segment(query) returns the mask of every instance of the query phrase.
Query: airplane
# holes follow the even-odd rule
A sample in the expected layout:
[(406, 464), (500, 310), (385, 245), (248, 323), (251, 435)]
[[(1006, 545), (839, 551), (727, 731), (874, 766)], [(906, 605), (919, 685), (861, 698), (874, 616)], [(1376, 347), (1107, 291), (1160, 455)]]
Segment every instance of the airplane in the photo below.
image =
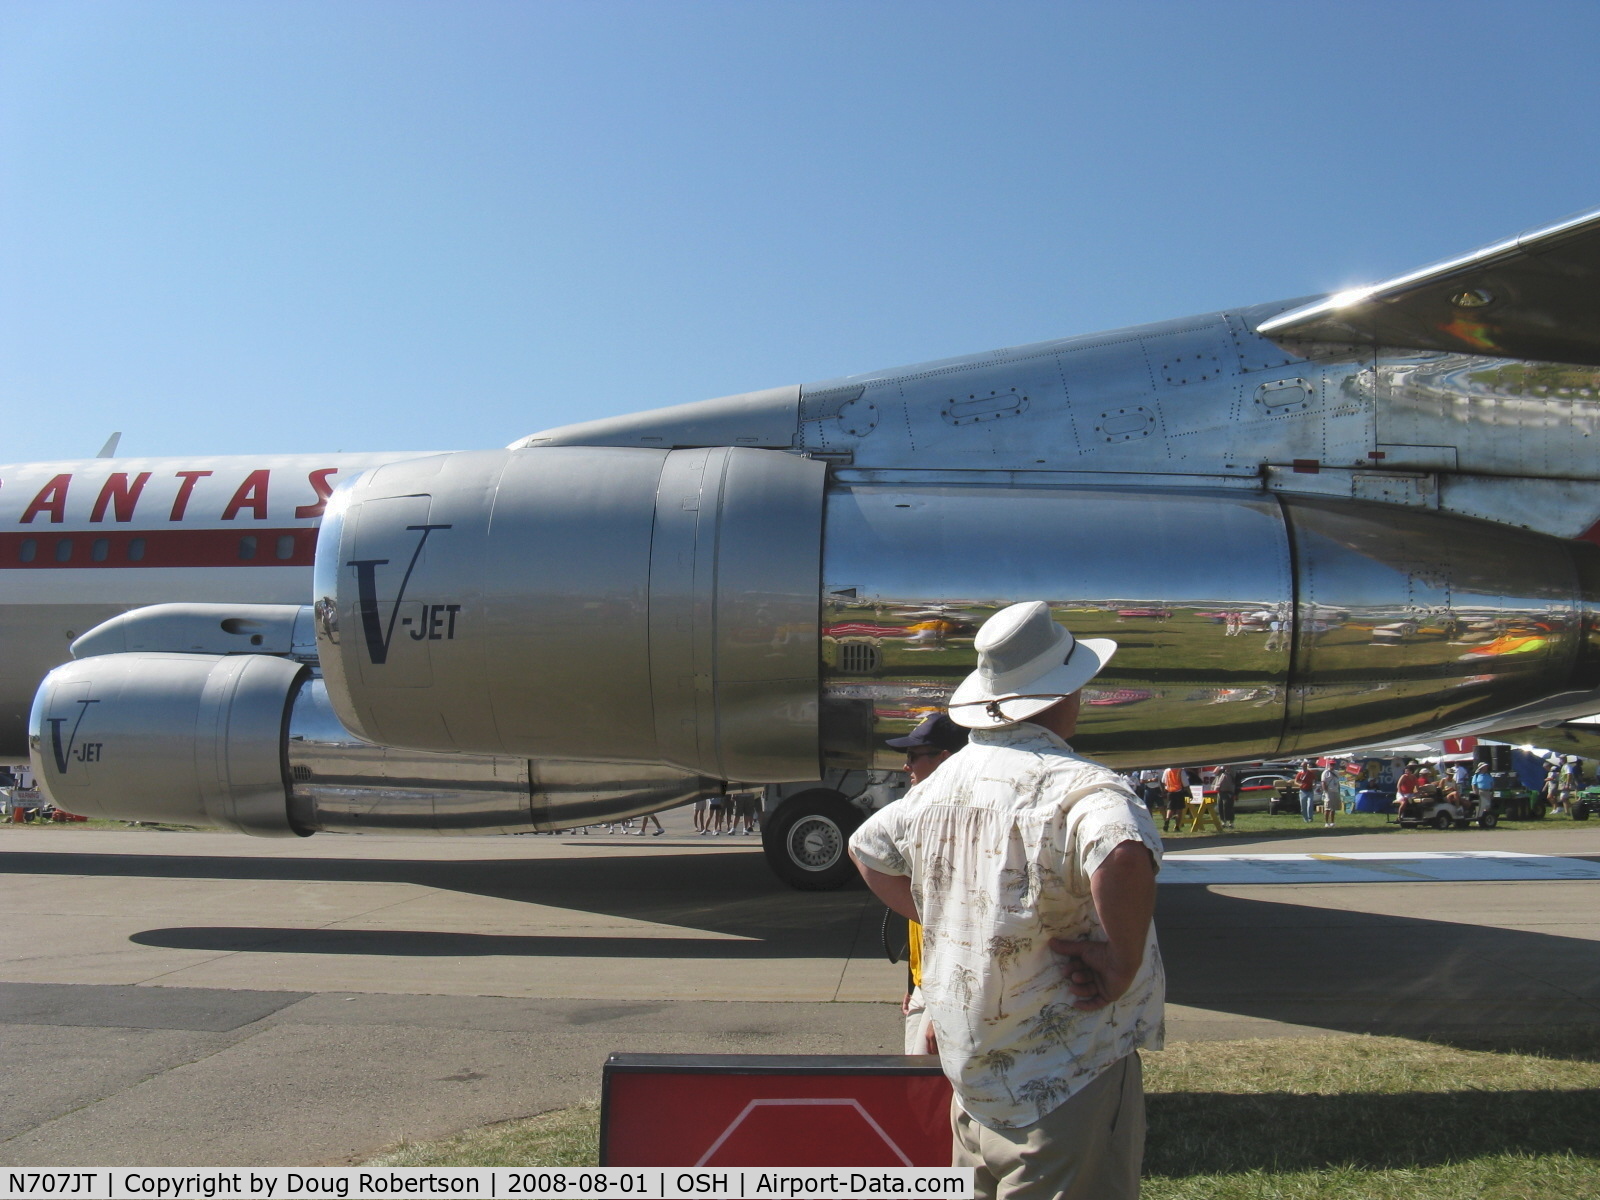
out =
[(972, 664), (975, 628), (1006, 603), (1043, 598), (1077, 635), (1111, 637), (1121, 649), (1089, 693), (1076, 747), (1118, 768), (1306, 756), (1330, 748), (1555, 726), (1600, 709), (1600, 210), (1359, 290), (1232, 310), (569, 425), (520, 438), (504, 450), (194, 461), (109, 459), (0, 468), (1, 754), (27, 741), (35, 771), (57, 804), (78, 814), (216, 825), (269, 837), (362, 830), (445, 834), (549, 830), (668, 807), (720, 788), (765, 788), (764, 849), (779, 877), (801, 889), (839, 886), (851, 872), (843, 845), (867, 807), (895, 794), (897, 758), (883, 744), (941, 707)]

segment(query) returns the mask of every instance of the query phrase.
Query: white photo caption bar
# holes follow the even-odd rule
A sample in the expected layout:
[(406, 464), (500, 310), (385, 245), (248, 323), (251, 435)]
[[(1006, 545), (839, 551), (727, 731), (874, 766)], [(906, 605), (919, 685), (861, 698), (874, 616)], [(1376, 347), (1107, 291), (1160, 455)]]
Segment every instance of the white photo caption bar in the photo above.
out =
[(6, 1170), (0, 1200), (32, 1200), (37, 1197), (105, 1200), (387, 1200), (391, 1197), (466, 1197), (475, 1200), (556, 1200), (567, 1197), (609, 1200), (881, 1200), (886, 1197), (968, 1200), (975, 1194), (972, 1168), (487, 1168), (352, 1168), (271, 1168)]

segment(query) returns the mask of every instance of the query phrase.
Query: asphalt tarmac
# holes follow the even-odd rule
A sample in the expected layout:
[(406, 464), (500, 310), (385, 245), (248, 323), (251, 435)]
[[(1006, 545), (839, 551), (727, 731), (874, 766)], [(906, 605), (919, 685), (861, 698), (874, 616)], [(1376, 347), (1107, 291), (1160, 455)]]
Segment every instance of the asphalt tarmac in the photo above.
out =
[[(0, 829), (0, 1025), (4, 1031), (7, 1103), (0, 1110), (0, 1166), (286, 1166), (346, 1163), (401, 1140), (430, 1138), (595, 1097), (607, 1052), (896, 1053), (903, 966), (888, 964), (879, 945), (880, 908), (863, 889), (804, 895), (779, 885), (766, 870), (757, 837), (693, 837), (687, 813), (668, 814), (667, 835), (427, 839), (327, 836), (284, 842), (209, 833)], [(1174, 844), (1157, 917), (1169, 980), (1169, 1039), (1371, 1032), (1467, 1039), (1487, 1027), (1593, 1024), (1600, 1010), (1600, 823), (1528, 832), (1322, 833)]]

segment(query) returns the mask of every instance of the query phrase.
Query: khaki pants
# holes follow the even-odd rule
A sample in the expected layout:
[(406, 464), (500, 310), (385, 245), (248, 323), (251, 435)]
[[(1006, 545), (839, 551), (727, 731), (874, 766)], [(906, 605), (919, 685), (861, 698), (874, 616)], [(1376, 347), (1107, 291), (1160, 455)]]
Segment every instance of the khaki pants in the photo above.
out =
[(931, 1018), (926, 1011), (921, 987), (917, 987), (910, 994), (909, 1010), (905, 1019), (904, 1053), (908, 1055), (926, 1055), (926, 1032)]
[(1145, 1118), (1141, 1063), (1136, 1052), (1113, 1064), (1084, 1088), (1033, 1125), (1021, 1129), (993, 1130), (974, 1121), (955, 1103), (952, 1107), (953, 1146), (952, 1167), (974, 1167), (976, 1200), (1132, 1200), (1137, 1197), (1145, 1136)]

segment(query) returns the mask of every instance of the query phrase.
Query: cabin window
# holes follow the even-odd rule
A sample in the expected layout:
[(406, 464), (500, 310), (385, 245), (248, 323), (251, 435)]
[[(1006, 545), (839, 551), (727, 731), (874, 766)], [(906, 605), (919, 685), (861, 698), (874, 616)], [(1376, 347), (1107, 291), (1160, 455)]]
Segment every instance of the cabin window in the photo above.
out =
[(133, 538), (128, 543), (126, 549), (127, 560), (133, 562), (141, 561), (145, 554), (145, 538)]
[(295, 537), (291, 534), (284, 534), (277, 537), (276, 556), (279, 560), (287, 560), (293, 558), (295, 551)]
[(37, 543), (35, 539), (29, 538), (22, 541), (19, 548), (19, 562), (30, 563), (35, 560), (37, 552)]
[(252, 560), (256, 557), (257, 549), (257, 538), (253, 535), (246, 535), (240, 538), (238, 548), (238, 559), (243, 560)]
[(105, 538), (97, 538), (91, 544), (91, 559), (95, 562), (105, 562), (109, 553), (109, 541)]
[(67, 562), (71, 560), (73, 552), (73, 541), (69, 538), (62, 538), (57, 541), (55, 549), (55, 558), (57, 562)]

